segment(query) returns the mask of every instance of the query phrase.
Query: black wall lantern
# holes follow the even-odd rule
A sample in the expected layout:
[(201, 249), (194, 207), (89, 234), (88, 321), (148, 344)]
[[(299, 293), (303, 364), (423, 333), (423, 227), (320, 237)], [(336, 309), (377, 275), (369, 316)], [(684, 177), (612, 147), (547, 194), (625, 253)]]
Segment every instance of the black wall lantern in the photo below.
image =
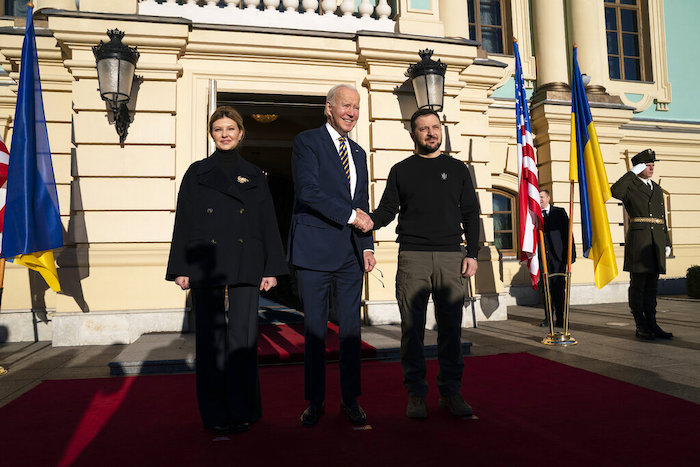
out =
[(140, 54), (135, 47), (126, 46), (121, 40), (125, 33), (117, 29), (107, 30), (110, 41), (106, 43), (102, 41), (97, 45), (93, 47), (96, 62), (100, 95), (103, 100), (107, 102), (113, 113), (116, 130), (119, 136), (122, 148), (127, 133), (130, 121), (127, 105), (129, 101), (137, 62)]
[(437, 61), (431, 59), (434, 50), (426, 49), (419, 51), (420, 61), (409, 66), (408, 70), (405, 75), (411, 79), (417, 103), (418, 109), (427, 108), (436, 111), (441, 111), (443, 107), (444, 89), (444, 81), (447, 65), (439, 60)]

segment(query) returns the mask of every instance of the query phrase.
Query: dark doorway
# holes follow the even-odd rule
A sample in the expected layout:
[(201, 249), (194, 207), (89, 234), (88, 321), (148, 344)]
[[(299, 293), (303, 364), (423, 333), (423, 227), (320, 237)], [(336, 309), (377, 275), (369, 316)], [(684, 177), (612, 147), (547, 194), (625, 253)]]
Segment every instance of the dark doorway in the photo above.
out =
[[(269, 187), (273, 196), (280, 233), (286, 252), (294, 198), (293, 184), (291, 170), (292, 143), (295, 136), (302, 131), (322, 126), (326, 121), (323, 111), (326, 96), (298, 96), (232, 93), (219, 92), (217, 96), (217, 105), (230, 105), (240, 112), (243, 118), (246, 133), (242, 144), (239, 149), (244, 158), (258, 166), (266, 173)], [(267, 298), (296, 309), (300, 309), (293, 272), (290, 268), (290, 276), (278, 277), (278, 286), (263, 295)]]

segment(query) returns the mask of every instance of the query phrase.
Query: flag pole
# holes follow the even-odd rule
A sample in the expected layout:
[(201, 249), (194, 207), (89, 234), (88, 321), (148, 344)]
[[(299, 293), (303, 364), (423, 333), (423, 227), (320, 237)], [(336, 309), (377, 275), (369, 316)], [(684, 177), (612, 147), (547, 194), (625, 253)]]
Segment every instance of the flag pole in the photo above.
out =
[(544, 245), (543, 229), (538, 229), (538, 236), (541, 258), (543, 279), (545, 302), (545, 306), (547, 315), (547, 319), (549, 327), (549, 332), (542, 342), (547, 343), (546, 341), (554, 338), (554, 326), (552, 313), (551, 298), (549, 287), (549, 278), (546, 251)]
[(572, 260), (573, 238), (573, 209), (574, 187), (574, 181), (570, 181), (569, 221), (567, 243), (567, 266), (564, 301), (564, 316), (563, 331), (565, 335), (569, 335), (568, 331), (570, 307), (570, 285)]
[[(0, 310), (1, 312), (2, 296), (4, 284), (5, 264), (6, 261), (5, 258), (1, 258), (3, 259), (0, 259)], [(4, 367), (0, 366), (0, 376), (7, 374), (7, 370)]]
[[(2, 293), (3, 285), (5, 281), (5, 258), (1, 258), (3, 259), (0, 259), (0, 308), (2, 308)], [(1, 366), (0, 367), (0, 376), (6, 375), (7, 374), (7, 370)]]
[(0, 262), (0, 312), (1, 310), (2, 302), (2, 298), (4, 286), (4, 281), (5, 267), (6, 259), (1, 257)]
[[(5, 258), (1, 258), (0, 261), (0, 312), (1, 310), (2, 302), (2, 298), (4, 287), (4, 279), (6, 260)], [(0, 366), (0, 376), (4, 376), (8, 371), (4, 367)], [(30, 8), (34, 8), (33, 0), (30, 0), (26, 6)]]

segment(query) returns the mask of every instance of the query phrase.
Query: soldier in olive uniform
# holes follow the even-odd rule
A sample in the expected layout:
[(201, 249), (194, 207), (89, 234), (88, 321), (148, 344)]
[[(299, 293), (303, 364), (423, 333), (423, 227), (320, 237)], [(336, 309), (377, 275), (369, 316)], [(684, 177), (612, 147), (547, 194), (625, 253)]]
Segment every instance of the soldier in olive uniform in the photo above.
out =
[(649, 148), (632, 157), (633, 168), (611, 186), (612, 195), (622, 201), (629, 217), (629, 228), (626, 236), (625, 249), (624, 270), (630, 272), (629, 304), (636, 323), (636, 334), (638, 338), (650, 340), (656, 337), (667, 339), (672, 338), (672, 333), (663, 331), (656, 322), (656, 299), (659, 274), (666, 274), (666, 258), (670, 253), (670, 239), (665, 219), (665, 212), (663, 196), (660, 186), (651, 180), (654, 170), (655, 152)]

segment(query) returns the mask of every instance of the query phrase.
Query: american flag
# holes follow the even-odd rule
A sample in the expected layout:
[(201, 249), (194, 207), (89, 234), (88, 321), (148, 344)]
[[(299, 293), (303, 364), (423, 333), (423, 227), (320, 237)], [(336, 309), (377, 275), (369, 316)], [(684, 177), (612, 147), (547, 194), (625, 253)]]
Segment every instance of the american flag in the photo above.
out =
[(0, 250), (2, 245), (2, 235), (4, 223), (6, 193), (7, 180), (8, 176), (9, 152), (4, 143), (4, 142), (0, 136)]
[(540, 203), (536, 161), (534, 153), (533, 137), (531, 131), (527, 99), (517, 41), (513, 43), (516, 63), (515, 73), (516, 109), (516, 124), (518, 167), (518, 205), (520, 256), (520, 262), (527, 262), (533, 289), (537, 289), (537, 285), (540, 274), (538, 256), (538, 230), (542, 228), (543, 223)]

